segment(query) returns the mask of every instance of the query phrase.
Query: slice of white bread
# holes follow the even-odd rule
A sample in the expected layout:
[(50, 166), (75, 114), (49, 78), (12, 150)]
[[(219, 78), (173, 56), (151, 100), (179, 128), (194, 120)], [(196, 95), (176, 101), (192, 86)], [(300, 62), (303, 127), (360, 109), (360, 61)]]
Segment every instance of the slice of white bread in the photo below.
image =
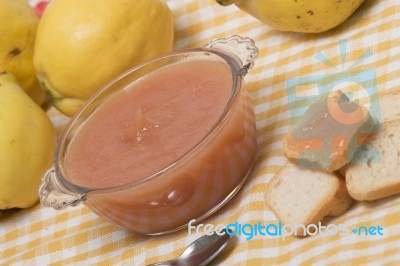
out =
[(398, 91), (393, 91), (383, 95), (383, 96), (379, 97), (378, 102), (379, 100), (379, 110), (381, 117), (382, 122), (384, 123), (399, 119), (400, 119), (400, 90), (396, 90)]
[(290, 160), (299, 164), (305, 167), (332, 172), (338, 170), (350, 161), (360, 144), (362, 144), (371, 132), (376, 124), (376, 120), (369, 114), (367, 109), (350, 100), (340, 91), (333, 91), (328, 97), (324, 97), (318, 100), (310, 106), (302, 117), (293, 125), (292, 129), (286, 136), (283, 149), (286, 157)]
[(370, 145), (363, 149), (359, 149), (354, 157), (359, 162), (347, 165), (342, 171), (346, 178), (347, 189), (352, 197), (357, 200), (374, 200), (390, 196), (400, 192), (400, 121), (391, 121), (383, 125), (382, 131), (375, 133), (369, 137), (365, 144)]
[(336, 194), (335, 193), (335, 198), (333, 201), (332, 208), (326, 216), (338, 216), (344, 214), (352, 205), (354, 201), (354, 200), (348, 193), (345, 181), (343, 178), (339, 178), (340, 183), (340, 187)]
[[(317, 224), (324, 217), (330, 215), (340, 215), (350, 207), (353, 201), (347, 193), (345, 183), (342, 178), (333, 173), (300, 168), (295, 164), (291, 162), (287, 162), (283, 168), (272, 179), (268, 185), (265, 197), (266, 203), (269, 207), (283, 224), (297, 225), (300, 224), (306, 227), (311, 224)], [(307, 234), (302, 227), (297, 227), (296, 236), (303, 236)]]

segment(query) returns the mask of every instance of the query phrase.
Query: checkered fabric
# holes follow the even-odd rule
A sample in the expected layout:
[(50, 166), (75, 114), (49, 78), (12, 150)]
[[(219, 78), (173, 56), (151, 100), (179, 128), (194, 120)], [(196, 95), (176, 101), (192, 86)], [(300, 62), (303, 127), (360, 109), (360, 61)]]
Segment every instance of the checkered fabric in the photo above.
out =
[[(319, 34), (307, 34), (279, 32), (257, 20), (234, 5), (222, 7), (213, 0), (173, 0), (167, 1), (175, 17), (175, 49), (192, 48), (204, 45), (213, 39), (233, 35), (239, 35), (253, 38), (260, 51), (254, 69), (247, 74), (245, 88), (249, 91), (256, 115), (258, 138), (258, 151), (254, 169), (241, 191), (223, 208), (204, 222), (212, 224), (247, 223), (278, 223), (277, 218), (266, 205), (264, 199), (269, 181), (285, 162), (282, 152), (282, 140), (290, 126), (288, 80), (355, 71), (372, 71), (375, 75), (376, 86), (380, 97), (400, 97), (400, 2), (396, 0), (368, 0), (342, 25), (330, 31)], [(0, 265), (143, 265), (177, 257), (195, 239), (203, 232), (189, 234), (187, 230), (161, 236), (138, 236), (122, 230), (97, 216), (83, 205), (58, 211), (38, 205), (31, 208), (15, 212), (0, 219)], [(330, 224), (342, 224), (351, 230), (363, 226), (382, 226), (384, 235), (368, 235), (355, 233), (330, 235), (317, 234), (306, 238), (255, 235), (250, 241), (244, 235), (237, 236), (228, 248), (211, 263), (215, 265), (397, 265), (400, 260), (400, 196), (389, 198), (373, 202), (356, 202), (350, 210), (343, 215), (329, 220)], [(68, 119), (52, 109), (48, 112), (54, 124), (61, 129)], [(315, 93), (312, 89), (304, 95)], [(347, 82), (352, 82), (351, 75)], [(38, 1), (30, 1), (33, 5)]]

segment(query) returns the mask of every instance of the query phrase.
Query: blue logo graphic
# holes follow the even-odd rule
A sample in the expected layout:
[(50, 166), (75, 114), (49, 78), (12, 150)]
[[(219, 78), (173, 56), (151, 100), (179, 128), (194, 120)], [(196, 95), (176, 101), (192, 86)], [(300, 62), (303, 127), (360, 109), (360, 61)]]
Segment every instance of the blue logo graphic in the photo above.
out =
[[(371, 49), (366, 49), (362, 55), (354, 62), (347, 64), (346, 59), (348, 44), (347, 40), (341, 40), (339, 43), (340, 64), (335, 64), (320, 51), (316, 53), (315, 58), (321, 63), (334, 70), (334, 73), (314, 75), (290, 78), (286, 82), (291, 130), (295, 132), (295, 127), (299, 120), (306, 112), (310, 106), (320, 99), (326, 98), (327, 99), (331, 92), (339, 90), (352, 102), (357, 103), (368, 111), (370, 116), (375, 119), (376, 125), (361, 128), (361, 132), (367, 134), (381, 130), (381, 119), (376, 78), (376, 71), (372, 69), (355, 70), (354, 68), (361, 65), (365, 61), (373, 55)], [(357, 136), (355, 138), (348, 140), (348, 145), (357, 145), (358, 150), (366, 151), (372, 156), (356, 156), (348, 158), (352, 163), (365, 163), (367, 158), (369, 163), (377, 163), (380, 159), (379, 152), (373, 147), (366, 145), (359, 144)], [(332, 154), (334, 140), (336, 132), (324, 132), (317, 136), (313, 135), (312, 138), (321, 140), (322, 146), (319, 151), (303, 151), (303, 154), (317, 152), (314, 154)], [(334, 117), (334, 114), (329, 114), (335, 119), (337, 125), (341, 124), (348, 123)], [(344, 111), (339, 114), (346, 116), (351, 117), (348, 112)], [(311, 165), (302, 165), (308, 167), (314, 167)], [(360, 121), (353, 121), (355, 123)]]

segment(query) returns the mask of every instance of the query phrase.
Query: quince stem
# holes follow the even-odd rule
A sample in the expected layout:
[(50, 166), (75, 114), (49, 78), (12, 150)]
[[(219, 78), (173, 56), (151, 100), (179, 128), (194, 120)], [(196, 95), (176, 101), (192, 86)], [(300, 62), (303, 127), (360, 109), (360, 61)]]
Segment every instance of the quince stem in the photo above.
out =
[(233, 4), (239, 0), (216, 0), (217, 3), (223, 6), (227, 6)]

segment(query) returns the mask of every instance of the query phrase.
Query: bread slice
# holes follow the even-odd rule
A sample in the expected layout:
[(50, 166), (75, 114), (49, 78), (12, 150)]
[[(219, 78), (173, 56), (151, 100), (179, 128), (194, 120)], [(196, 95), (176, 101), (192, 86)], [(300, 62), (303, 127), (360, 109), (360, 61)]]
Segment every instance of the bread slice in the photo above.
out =
[(386, 123), (391, 121), (400, 119), (400, 91), (394, 91), (379, 97), (379, 110), (381, 117), (382, 123)]
[(285, 156), (290, 160), (299, 164), (304, 168), (309, 168), (323, 170), (331, 172), (338, 170), (351, 160), (355, 152), (373, 130), (377, 122), (374, 118), (370, 116), (367, 109), (351, 101), (340, 91), (336, 91), (329, 94), (329, 97), (322, 98), (311, 105), (303, 115), (292, 128), (285, 138), (284, 147)]
[(354, 199), (362, 201), (365, 200), (374, 200), (390, 196), (400, 192), (400, 121), (392, 121), (383, 125), (382, 131), (374, 134), (367, 139), (366, 146), (359, 149), (354, 157), (354, 164), (351, 164), (344, 168), (343, 172), (345, 173), (347, 188), (350, 194)]
[(354, 202), (354, 200), (348, 193), (345, 180), (343, 178), (339, 178), (340, 186), (337, 192), (333, 201), (332, 207), (327, 216), (339, 216), (343, 214), (351, 207)]
[[(345, 182), (335, 174), (326, 172), (300, 168), (295, 164), (289, 161), (273, 178), (269, 183), (265, 198), (267, 204), (277, 217), (283, 224), (289, 224), (294, 226), (300, 224), (306, 227), (311, 224), (317, 224), (324, 217), (328, 215), (337, 215), (342, 213), (350, 207), (352, 200), (347, 193)], [(304, 227), (296, 227), (296, 236), (302, 236), (306, 235), (306, 231), (304, 231)]]

